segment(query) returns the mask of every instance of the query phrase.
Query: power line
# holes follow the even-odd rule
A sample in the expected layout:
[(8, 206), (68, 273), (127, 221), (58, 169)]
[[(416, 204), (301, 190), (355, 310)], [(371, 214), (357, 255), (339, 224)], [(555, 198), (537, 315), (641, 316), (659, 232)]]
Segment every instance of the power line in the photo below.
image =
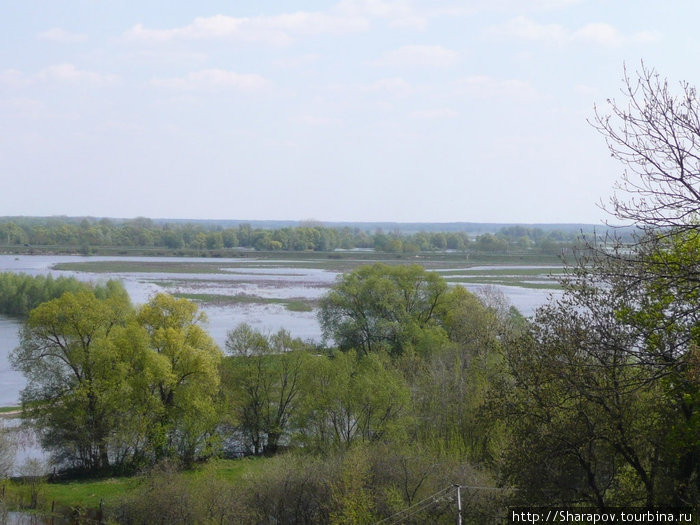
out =
[(401, 520), (411, 516), (416, 513), (425, 509), (440, 501), (442, 497), (446, 495), (446, 493), (454, 488), (454, 485), (445, 488), (404, 509), (390, 516), (379, 521), (374, 525), (378, 525), (386, 523), (392, 525), (399, 522)]
[(443, 501), (448, 492), (453, 489), (457, 490), (462, 489), (477, 490), (500, 491), (510, 491), (518, 489), (497, 487), (466, 485), (461, 485), (455, 484), (447, 487), (402, 510), (395, 513), (375, 523), (375, 525), (379, 525), (383, 524), (390, 525), (395, 525), (401, 521), (409, 518), (422, 511), (426, 510), (432, 506)]

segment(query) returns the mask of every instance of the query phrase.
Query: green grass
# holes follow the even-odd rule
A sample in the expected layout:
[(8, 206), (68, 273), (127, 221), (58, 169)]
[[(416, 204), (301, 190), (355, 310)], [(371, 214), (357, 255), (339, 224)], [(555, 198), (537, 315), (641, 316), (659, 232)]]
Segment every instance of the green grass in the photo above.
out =
[(313, 306), (312, 306), (311, 302), (307, 301), (297, 300), (290, 300), (285, 303), (285, 306), (288, 311), (297, 312), (309, 312), (313, 310)]
[[(40, 511), (49, 512), (53, 503), (58, 508), (74, 508), (78, 506), (85, 508), (98, 508), (101, 503), (107, 507), (118, 504), (121, 499), (138, 490), (141, 483), (141, 478), (137, 476), (131, 477), (118, 477), (88, 480), (49, 482), (42, 483), (39, 495)], [(199, 468), (184, 472), (183, 476), (194, 481), (212, 474), (220, 479), (233, 483), (239, 481), (243, 476), (260, 471), (268, 459), (260, 457), (228, 460), (224, 459), (214, 460)], [(20, 501), (29, 502), (30, 486), (22, 481), (8, 481), (5, 485), (6, 500), (11, 508), (15, 508), (19, 506)]]
[[(276, 274), (271, 272), (250, 274), (246, 269), (282, 268), (287, 269), (322, 269), (339, 272), (349, 271), (360, 265), (381, 262), (388, 264), (419, 264), (430, 270), (438, 270), (442, 277), (452, 283), (501, 285), (537, 289), (560, 289), (556, 279), (564, 273), (561, 262), (557, 257), (538, 254), (505, 254), (491, 255), (438, 252), (426, 253), (411, 256), (366, 252), (251, 252), (235, 262), (221, 261), (184, 262), (175, 258), (171, 261), (93, 261), (55, 264), (54, 269), (108, 274), (135, 273), (201, 274), (225, 274), (250, 275), (250, 279), (246, 279), (236, 282), (259, 283), (262, 276), (279, 278), (281, 288), (285, 286), (284, 276), (294, 273)], [(174, 295), (210, 305), (261, 304), (283, 304), (289, 311), (297, 312), (312, 311), (315, 301), (297, 299), (267, 298), (243, 294), (233, 295), (202, 293), (179, 293)], [(221, 282), (214, 277), (195, 281), (183, 277), (162, 281), (150, 281), (166, 288), (181, 285), (201, 284), (205, 282)], [(489, 269), (477, 268), (485, 265), (496, 266)], [(536, 266), (525, 269), (521, 266)]]
[(548, 280), (537, 281), (533, 280), (529, 280), (525, 281), (516, 277), (508, 279), (500, 278), (476, 277), (465, 277), (463, 278), (451, 278), (446, 280), (450, 283), (461, 284), (479, 284), (509, 286), (534, 289), (545, 289), (558, 290), (562, 288), (556, 281)]
[(298, 312), (307, 312), (313, 310), (313, 302), (300, 299), (265, 298), (254, 295), (244, 294), (229, 295), (221, 294), (178, 293), (173, 296), (180, 298), (184, 298), (195, 302), (221, 306), (225, 305), (246, 304), (280, 304), (285, 306), (288, 310)]
[(0, 414), (19, 411), (21, 407), (17, 406), (10, 406), (6, 407), (0, 407)]
[[(94, 480), (86, 480), (51, 483), (43, 483), (40, 488), (39, 497), (41, 510), (48, 511), (54, 503), (60, 507), (69, 507), (98, 508), (101, 502), (106, 505), (118, 502), (120, 498), (136, 488), (138, 484), (138, 479), (125, 477)], [(20, 481), (11, 481), (6, 484), (6, 500), (11, 507), (17, 507), (22, 502), (28, 502), (30, 498), (30, 486)]]
[(168, 262), (146, 261), (124, 261), (116, 260), (114, 261), (95, 261), (64, 263), (56, 263), (52, 268), (58, 270), (94, 273), (164, 273), (197, 274), (211, 274), (222, 273), (220, 269), (221, 264), (214, 263)]
[(246, 256), (233, 263), (213, 260), (204, 262), (183, 262), (174, 257), (172, 261), (91, 261), (55, 264), (53, 269), (97, 273), (191, 273), (200, 274), (223, 273), (221, 268), (228, 268), (240, 271), (246, 268), (289, 268), (324, 269), (342, 271), (352, 269), (360, 265), (381, 262), (388, 264), (420, 264), (428, 269), (445, 268), (462, 268), (466, 266), (487, 265), (560, 265), (559, 257), (539, 254), (500, 254), (492, 255), (445, 252), (426, 252), (415, 255), (392, 254), (369, 252), (247, 252)]
[(200, 468), (185, 472), (184, 475), (190, 479), (197, 480), (211, 473), (218, 478), (231, 483), (235, 483), (241, 480), (245, 476), (259, 472), (270, 458), (264, 457), (246, 457), (238, 459), (225, 459), (213, 460)]

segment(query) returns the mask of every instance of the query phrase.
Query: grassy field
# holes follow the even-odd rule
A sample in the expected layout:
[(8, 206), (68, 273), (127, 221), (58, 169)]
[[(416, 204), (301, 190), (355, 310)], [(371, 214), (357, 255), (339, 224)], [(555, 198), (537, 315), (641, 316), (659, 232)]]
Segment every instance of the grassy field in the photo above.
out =
[(218, 260), (214, 258), (205, 262), (192, 262), (182, 261), (175, 257), (170, 261), (91, 261), (71, 263), (59, 263), (55, 269), (99, 273), (137, 272), (142, 273), (154, 272), (167, 273), (220, 273), (221, 268), (241, 269), (248, 268), (317, 268), (343, 271), (360, 265), (381, 262), (388, 264), (420, 264), (428, 269), (486, 265), (561, 265), (558, 256), (528, 253), (498, 254), (468, 254), (461, 252), (426, 252), (416, 255), (390, 254), (377, 252), (261, 252), (245, 252), (237, 257), (235, 262)]
[[(52, 508), (98, 508), (101, 504), (107, 507), (117, 505), (119, 501), (135, 491), (138, 491), (143, 479), (137, 475), (132, 477), (117, 477), (87, 480), (48, 482), (42, 482), (37, 486), (39, 493), (39, 511), (48, 512)], [(207, 475), (211, 475), (233, 484), (246, 475), (259, 471), (268, 459), (260, 457), (227, 460), (223, 459), (211, 461), (205, 466), (183, 473), (184, 477), (195, 481)], [(10, 508), (17, 508), (29, 501), (32, 488), (31, 483), (18, 480), (11, 480), (4, 483), (4, 492), (0, 484), (0, 492), (5, 493), (5, 500)]]
[(240, 304), (283, 304), (287, 310), (297, 312), (305, 312), (312, 311), (315, 304), (314, 302), (300, 299), (265, 298), (254, 295), (244, 294), (227, 295), (223, 294), (178, 293), (174, 293), (174, 297), (184, 298), (202, 304), (221, 306)]
[[(378, 262), (389, 264), (419, 264), (427, 269), (438, 271), (448, 282), (471, 284), (487, 284), (550, 289), (558, 289), (556, 277), (562, 273), (561, 262), (556, 256), (529, 254), (471, 255), (453, 252), (422, 253), (413, 257), (370, 252), (246, 252), (246, 257), (235, 261), (206, 261), (198, 262), (182, 261), (175, 258), (171, 261), (127, 261), (123, 260), (105, 261), (92, 261), (55, 264), (54, 269), (103, 274), (138, 273), (156, 273), (180, 275), (250, 275), (252, 279), (239, 279), (238, 283), (254, 283), (265, 277), (277, 277), (282, 278), (295, 274), (257, 271), (261, 269), (319, 269), (346, 273), (360, 265)], [(312, 306), (308, 302), (277, 298), (271, 299), (239, 295), (183, 293), (177, 295), (210, 304), (272, 303), (283, 304), (292, 311), (308, 311)], [(169, 281), (157, 281), (158, 285), (166, 287), (186, 283), (186, 278)], [(254, 268), (255, 272), (245, 272)]]

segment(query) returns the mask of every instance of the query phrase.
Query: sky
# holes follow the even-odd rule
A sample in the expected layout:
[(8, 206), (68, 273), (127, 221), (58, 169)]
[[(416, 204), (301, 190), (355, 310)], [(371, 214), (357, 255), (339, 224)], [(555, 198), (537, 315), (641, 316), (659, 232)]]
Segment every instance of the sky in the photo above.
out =
[(277, 220), (437, 222), (600, 223), (608, 217), (598, 204), (606, 202), (623, 168), (610, 157), (603, 138), (589, 124), (596, 106), (605, 114), (609, 97), (620, 101), (624, 68), (633, 73), (643, 61), (677, 87), (679, 81), (700, 82), (700, 3), (695, 0), (441, 0), (234, 1), (0, 0), (0, 215)]

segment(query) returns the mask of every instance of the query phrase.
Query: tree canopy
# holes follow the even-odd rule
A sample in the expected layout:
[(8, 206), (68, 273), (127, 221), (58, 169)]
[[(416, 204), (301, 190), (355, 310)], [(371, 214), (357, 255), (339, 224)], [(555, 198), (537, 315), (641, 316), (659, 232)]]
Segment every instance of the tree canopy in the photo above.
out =
[(133, 308), (123, 287), (114, 281), (104, 292), (92, 291), (68, 292), (33, 309), (21, 333), (20, 345), (11, 355), (12, 365), (27, 377), (28, 385), (21, 393), (24, 416), (32, 422), (41, 437), (42, 446), (53, 453), (54, 463), (95, 471), (153, 461), (165, 455), (175, 455), (186, 461), (206, 452), (205, 442), (215, 424), (213, 401), (218, 389), (218, 362), (221, 352), (198, 324), (202, 319), (191, 302), (159, 294), (137, 312)]

